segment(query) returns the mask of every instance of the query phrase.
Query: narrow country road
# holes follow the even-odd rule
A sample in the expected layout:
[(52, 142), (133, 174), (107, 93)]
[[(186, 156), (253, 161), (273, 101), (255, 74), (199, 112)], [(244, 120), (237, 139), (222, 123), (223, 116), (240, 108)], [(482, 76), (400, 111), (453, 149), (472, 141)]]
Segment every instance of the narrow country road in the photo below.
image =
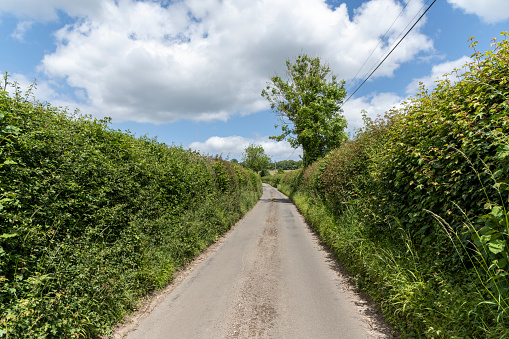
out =
[(127, 338), (182, 338), (379, 338), (389, 338), (390, 334), (381, 322), (368, 315), (373, 311), (345, 284), (346, 278), (336, 269), (337, 265), (318, 242), (291, 201), (272, 187), (264, 184), (262, 198), (252, 211), (237, 225), (221, 246), (200, 263), (168, 294), (147, 314), (137, 320), (136, 327), (130, 329)]

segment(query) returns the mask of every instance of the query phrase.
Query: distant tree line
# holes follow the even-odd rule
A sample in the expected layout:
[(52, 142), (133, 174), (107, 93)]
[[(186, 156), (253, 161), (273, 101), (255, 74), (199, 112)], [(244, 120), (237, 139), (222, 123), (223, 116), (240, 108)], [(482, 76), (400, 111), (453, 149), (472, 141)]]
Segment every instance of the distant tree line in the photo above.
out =
[(270, 170), (271, 169), (294, 170), (302, 167), (303, 165), (303, 161), (301, 160), (297, 161), (293, 160), (283, 160), (281, 161), (271, 162), (269, 166)]

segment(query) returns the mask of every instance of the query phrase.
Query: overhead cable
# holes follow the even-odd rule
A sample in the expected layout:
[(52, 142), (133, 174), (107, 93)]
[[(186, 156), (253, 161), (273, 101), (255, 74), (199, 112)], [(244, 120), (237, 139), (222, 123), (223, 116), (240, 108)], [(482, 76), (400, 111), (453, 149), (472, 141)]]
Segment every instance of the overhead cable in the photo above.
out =
[(428, 7), (424, 12), (412, 26), (407, 32), (398, 42), (385, 57), (368, 76), (342, 104), (341, 107), (343, 107), (348, 101), (364, 84), (375, 72), (391, 54), (398, 46), (410, 32), (422, 18), (429, 10), (433, 5), (436, 1), (437, 0), (434, 0)]
[(348, 91), (348, 89), (353, 81), (357, 78), (357, 76), (378, 47), (382, 42), (383, 40), (388, 34), (390, 30), (394, 25), (405, 9), (410, 2), (412, 0), (409, 0), (402, 9), (397, 16), (385, 33), (380, 39), (377, 44), (373, 49), (362, 65), (354, 76), (345, 87)]

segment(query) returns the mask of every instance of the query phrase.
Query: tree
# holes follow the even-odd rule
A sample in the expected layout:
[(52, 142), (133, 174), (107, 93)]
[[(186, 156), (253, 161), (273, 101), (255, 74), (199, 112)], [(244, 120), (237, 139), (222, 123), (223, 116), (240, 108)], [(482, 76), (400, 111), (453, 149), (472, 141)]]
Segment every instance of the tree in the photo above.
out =
[(282, 134), (270, 138), (279, 141), (286, 139), (293, 148), (303, 147), (303, 163), (306, 167), (332, 150), (339, 147), (347, 138), (345, 131), (346, 121), (342, 114), (341, 105), (346, 95), (344, 87), (344, 81), (338, 81), (327, 64), (321, 66), (319, 57), (311, 58), (304, 54), (297, 57), (293, 65), (289, 59), (286, 63), (288, 80), (284, 80), (279, 76), (274, 76), (262, 92), (262, 96), (267, 98), (273, 111), (279, 119), (282, 130)]
[(268, 167), (271, 161), (270, 157), (266, 155), (263, 146), (259, 145), (250, 144), (245, 150), (242, 155), (243, 165), (247, 168), (251, 169), (258, 172)]
[(302, 160), (297, 161), (291, 160), (281, 160), (274, 163), (272, 163), (268, 166), (271, 168), (275, 168), (285, 170), (294, 170), (299, 168), (302, 167)]

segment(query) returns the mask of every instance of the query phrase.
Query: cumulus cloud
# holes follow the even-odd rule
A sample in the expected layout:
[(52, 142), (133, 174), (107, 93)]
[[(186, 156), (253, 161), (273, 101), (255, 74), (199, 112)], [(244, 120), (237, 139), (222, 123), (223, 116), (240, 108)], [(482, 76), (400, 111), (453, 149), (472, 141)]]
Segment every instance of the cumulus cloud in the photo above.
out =
[[(363, 126), (362, 113), (364, 111), (368, 117), (373, 118), (383, 115), (391, 109), (397, 109), (402, 107), (402, 102), (408, 99), (408, 97), (402, 97), (394, 93), (387, 92), (385, 93), (374, 93), (361, 97), (352, 97), (343, 107), (344, 115), (348, 123), (348, 129), (350, 133), (354, 132)], [(464, 56), (455, 60), (441, 63), (433, 66), (429, 75), (419, 78), (414, 79), (406, 86), (406, 95), (413, 96), (417, 94), (421, 83), (429, 90), (433, 89), (437, 80), (443, 79), (445, 74), (451, 74), (447, 77), (452, 81), (456, 81), (456, 76), (467, 70), (464, 66), (473, 61), (470, 57)]]
[(495, 23), (503, 21), (509, 19), (509, 1), (505, 0), (481, 0), (483, 1), (475, 0), (447, 0), (453, 7), (458, 8), (464, 11), (465, 13), (477, 15), (479, 17), (485, 22), (490, 23)]
[[(402, 97), (394, 93), (387, 92), (385, 93), (374, 93), (361, 97), (352, 97), (343, 107), (344, 115), (348, 123), (348, 129), (351, 133), (363, 126), (362, 114), (363, 110), (369, 118), (375, 118), (378, 116), (382, 116), (388, 111), (394, 108), (396, 109), (401, 108), (401, 103), (407, 99), (407, 97)], [(406, 94), (409, 96), (415, 96), (419, 90), (420, 82), (428, 89), (434, 88), (437, 80), (443, 79), (445, 74), (451, 73), (455, 70), (460, 73), (466, 70), (464, 66), (472, 61), (470, 57), (464, 56), (455, 60), (441, 63), (433, 66), (430, 74), (420, 78), (413, 79), (406, 87)], [(454, 74), (448, 76), (452, 82), (456, 79), (456, 75)]]
[(17, 40), (22, 41), (23, 41), (25, 32), (29, 30), (32, 26), (33, 25), (33, 21), (19, 21), (15, 30), (11, 35), (11, 37)]
[[(415, 95), (419, 90), (420, 82), (424, 85), (426, 89), (431, 89), (435, 87), (436, 81), (444, 79), (444, 75), (452, 73), (454, 70), (458, 70), (461, 73), (465, 71), (464, 66), (472, 61), (471, 57), (463, 56), (461, 58), (454, 60), (435, 65), (432, 68), (431, 74), (427, 76), (415, 79), (407, 86), (406, 91), (408, 95)], [(456, 77), (453, 73), (452, 75), (448, 75), (448, 78), (453, 82)]]
[[(83, 104), (77, 103), (74, 98), (57, 90), (62, 86), (54, 81), (35, 81), (26, 77), (24, 74), (14, 73), (10, 73), (8, 79), (8, 84), (6, 87), (7, 92), (12, 96), (15, 94), (16, 88), (21, 91), (21, 94), (29, 100), (35, 100), (44, 103), (49, 103), (54, 107), (59, 107), (71, 112), (78, 110), (86, 114), (92, 114), (99, 117), (99, 112), (94, 111), (94, 108)], [(78, 90), (73, 94), (77, 97), (82, 97), (85, 95)], [(0, 82), (1, 87), (5, 85), (2, 78)]]
[(208, 139), (204, 142), (197, 142), (191, 143), (188, 147), (203, 154), (218, 154), (223, 156), (223, 158), (235, 158), (240, 161), (245, 148), (252, 144), (261, 145), (264, 149), (266, 154), (273, 160), (299, 160), (302, 153), (302, 149), (293, 149), (287, 141), (277, 142), (266, 137), (256, 138), (247, 138), (239, 136), (222, 137), (214, 136)]
[[(70, 2), (66, 0), (5, 0), (0, 5), (0, 11), (11, 12), (21, 17), (54, 19), (61, 10), (76, 19), (55, 33), (57, 49), (43, 58), (40, 69), (50, 78), (84, 91), (87, 106), (99, 114), (111, 116), (116, 121), (130, 121), (162, 123), (185, 119), (201, 121), (224, 120), (235, 114), (248, 114), (268, 108), (268, 104), (259, 94), (273, 73), (284, 74), (285, 60), (301, 53), (319, 56), (330, 65), (339, 78), (350, 79), (373, 50), (372, 62), (376, 62), (398, 37), (422, 6), (422, 0), (410, 2), (382, 42), (381, 37), (403, 8), (401, 2), (394, 0), (371, 0), (354, 9), (350, 18), (346, 3), (334, 8), (322, 0), (185, 0), (179, 1), (79, 0)], [(432, 50), (432, 41), (419, 31), (422, 21), (373, 76), (391, 76), (400, 64), (413, 60), (419, 53)]]
[(365, 96), (356, 98), (354, 97), (347, 102), (343, 107), (344, 115), (348, 123), (348, 132), (353, 133), (364, 125), (362, 118), (363, 110), (367, 116), (371, 118), (375, 118), (379, 116), (383, 116), (386, 112), (393, 108), (399, 108), (404, 98), (401, 97), (394, 93), (386, 92), (388, 93), (375, 93)]
[(67, 0), (46, 0), (42, 1), (38, 0), (2, 0), (0, 3), (0, 13), (9, 13), (21, 18), (28, 18), (41, 22), (52, 21), (58, 19), (58, 11), (62, 11), (73, 17), (78, 17), (92, 15), (99, 12), (103, 1), (101, 0), (75, 0), (71, 1)]

